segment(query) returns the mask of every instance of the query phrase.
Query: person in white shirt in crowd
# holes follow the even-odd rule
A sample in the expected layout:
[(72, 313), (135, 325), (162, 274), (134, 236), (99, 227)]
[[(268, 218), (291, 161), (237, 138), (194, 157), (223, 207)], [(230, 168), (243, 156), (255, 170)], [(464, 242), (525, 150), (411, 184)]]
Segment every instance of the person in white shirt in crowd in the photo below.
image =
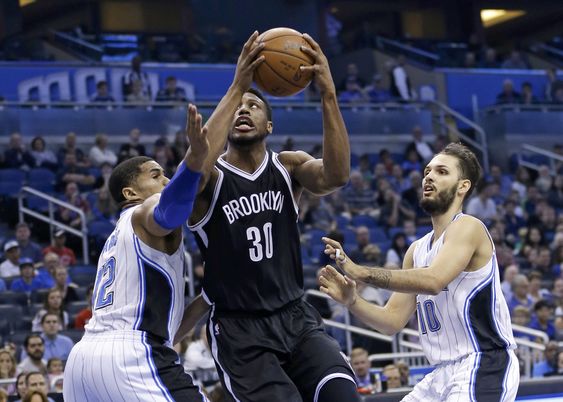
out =
[(19, 222), (16, 226), (15, 236), (20, 248), (20, 258), (28, 258), (32, 259), (34, 263), (42, 261), (43, 257), (40, 245), (30, 240), (31, 232), (28, 224), (24, 222)]
[(91, 162), (93, 166), (97, 167), (101, 166), (105, 161), (113, 166), (117, 163), (117, 156), (112, 150), (108, 148), (108, 139), (106, 134), (97, 134), (95, 138), (95, 145), (91, 149), (89, 153), (89, 157)]
[(5, 261), (0, 264), (0, 277), (3, 278), (15, 277), (20, 275), (19, 261), (20, 257), (20, 248), (18, 242), (15, 240), (10, 240), (4, 244), (3, 248), (4, 252)]
[(408, 144), (405, 151), (405, 157), (411, 150), (415, 150), (419, 157), (419, 161), (425, 164), (429, 162), (434, 156), (434, 152), (430, 144), (423, 140), (423, 132), (420, 126), (417, 125), (412, 128), (413, 141)]
[(491, 197), (492, 187), (490, 183), (485, 183), (481, 185), (478, 191), (478, 194), (470, 199), (467, 205), (466, 212), (467, 214), (472, 215), (486, 223), (490, 222), (493, 219), (497, 216), (497, 211), (496, 206), (494, 202)]
[(414, 97), (412, 92), (410, 80), (406, 71), (405, 67), (406, 60), (404, 55), (400, 55), (397, 60), (397, 63), (393, 67), (391, 71), (391, 87), (390, 89), (391, 95), (404, 101), (413, 100)]
[(189, 373), (197, 380), (205, 384), (219, 382), (219, 377), (215, 367), (215, 363), (207, 340), (206, 331), (206, 325), (202, 325), (200, 329), (196, 328), (194, 335), (195, 340), (189, 344), (184, 356), (184, 368)]
[(39, 372), (43, 374), (47, 374), (47, 362), (44, 358), (44, 342), (40, 335), (36, 334), (32, 334), (27, 336), (24, 342), (24, 346), (27, 357), (22, 358), (16, 369), (17, 374), (24, 372)]

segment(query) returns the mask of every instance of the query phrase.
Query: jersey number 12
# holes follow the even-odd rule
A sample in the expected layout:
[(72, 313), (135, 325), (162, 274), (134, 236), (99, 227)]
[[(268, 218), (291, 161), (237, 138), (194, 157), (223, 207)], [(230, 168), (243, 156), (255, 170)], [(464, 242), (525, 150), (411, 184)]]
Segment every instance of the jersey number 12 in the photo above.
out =
[(111, 257), (102, 267), (98, 272), (97, 275), (93, 297), (95, 302), (94, 307), (95, 310), (109, 306), (113, 303), (114, 292), (112, 291), (108, 292), (108, 288), (112, 285), (115, 279), (115, 269), (116, 261), (114, 257)]
[(265, 224), (264, 224), (262, 232), (259, 227), (249, 227), (246, 232), (247, 240), (251, 241), (252, 245), (249, 249), (249, 256), (252, 261), (257, 262), (261, 261), (264, 257), (268, 258), (272, 258), (273, 254), (272, 225), (271, 221)]

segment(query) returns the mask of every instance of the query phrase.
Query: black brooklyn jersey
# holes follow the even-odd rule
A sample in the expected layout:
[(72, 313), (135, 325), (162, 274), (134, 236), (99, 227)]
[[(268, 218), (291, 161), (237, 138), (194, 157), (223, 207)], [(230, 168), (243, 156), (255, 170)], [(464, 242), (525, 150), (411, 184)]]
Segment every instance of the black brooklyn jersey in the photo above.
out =
[(248, 174), (220, 158), (216, 164), (219, 174), (210, 207), (204, 218), (189, 229), (194, 232), (205, 263), (204, 293), (210, 302), (215, 303), (217, 311), (271, 312), (303, 296), (303, 278), (299, 234), (297, 223), (298, 214), (292, 191), (290, 175), (280, 162), (276, 153), (268, 150), (262, 163), (253, 174)]

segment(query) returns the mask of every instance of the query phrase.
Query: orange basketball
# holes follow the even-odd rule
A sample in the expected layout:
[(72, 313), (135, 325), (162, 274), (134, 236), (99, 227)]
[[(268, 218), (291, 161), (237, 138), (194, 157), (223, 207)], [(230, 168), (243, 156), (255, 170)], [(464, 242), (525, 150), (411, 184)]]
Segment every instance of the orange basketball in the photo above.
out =
[(314, 64), (314, 59), (310, 56), (301, 50), (301, 46), (311, 47), (303, 37), (301, 33), (295, 30), (288, 28), (275, 28), (262, 33), (256, 40), (257, 43), (264, 43), (264, 47), (258, 56), (265, 56), (264, 62), (259, 65), (255, 71), (254, 80), (258, 87), (265, 92), (274, 96), (281, 97), (293, 95), (301, 91), (307, 87), (311, 81), (313, 73), (309, 72), (303, 72), (298, 68), (301, 66), (308, 66)]

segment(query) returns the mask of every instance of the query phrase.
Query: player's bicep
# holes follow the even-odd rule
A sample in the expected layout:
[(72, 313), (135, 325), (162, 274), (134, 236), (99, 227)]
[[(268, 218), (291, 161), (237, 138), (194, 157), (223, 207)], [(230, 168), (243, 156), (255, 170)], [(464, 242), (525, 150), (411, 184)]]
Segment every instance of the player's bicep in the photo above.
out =
[(461, 220), (454, 222), (448, 230), (447, 235), (441, 248), (429, 267), (441, 288), (446, 286), (463, 271), (467, 268), (475, 252), (480, 234), (478, 230), (483, 230), (477, 225), (481, 225), (478, 221), (471, 219)]
[(300, 151), (294, 153), (294, 156), (292, 157), (293, 163), (292, 175), (303, 188), (316, 195), (325, 195), (334, 190), (335, 189), (328, 185), (324, 174), (323, 160), (314, 158), (305, 152)]

